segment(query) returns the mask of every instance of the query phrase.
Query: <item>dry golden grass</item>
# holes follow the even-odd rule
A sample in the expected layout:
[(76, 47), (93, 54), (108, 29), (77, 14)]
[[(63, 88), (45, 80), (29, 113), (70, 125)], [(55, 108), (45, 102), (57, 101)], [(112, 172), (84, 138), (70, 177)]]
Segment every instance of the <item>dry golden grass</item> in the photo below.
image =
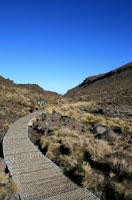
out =
[(123, 180), (122, 182), (118, 182), (112, 181), (111, 184), (113, 187), (115, 192), (116, 192), (122, 196), (125, 198), (123, 199), (131, 200), (132, 198), (132, 181), (127, 182), (129, 181), (127, 180)]
[(29, 111), (33, 111), (41, 109), (42, 108), (39, 108), (37, 103), (39, 99), (44, 99), (46, 107), (48, 103), (53, 103), (58, 96), (57, 94), (45, 91), (38, 87), (40, 86), (28, 85), (24, 85), (10, 84), (9, 82), (9, 88), (8, 85), (8, 80), (6, 85), (2, 82), (0, 85), (0, 107), (3, 108), (5, 113), (0, 113), (0, 117), (1, 117), (3, 121), (3, 117), (5, 121), (1, 122), (0, 123), (0, 128), (1, 128), (5, 129), (9, 127), (10, 123), (14, 122), (14, 121), (20, 117), (25, 116), (23, 115), (29, 114)]
[[(63, 169), (66, 172), (76, 168), (74, 175), (77, 176), (83, 177), (81, 183), (84, 187), (89, 188), (96, 188), (99, 184), (103, 184), (104, 179), (103, 175), (96, 173), (86, 161), (85, 163), (85, 152), (89, 152), (91, 156), (91, 157), (94, 161), (98, 161), (111, 152), (111, 148), (108, 144), (108, 143), (104, 141), (94, 140), (94, 138), (88, 131), (85, 136), (74, 130), (70, 130), (69, 128), (61, 128), (60, 130), (56, 131), (55, 130), (55, 135), (49, 136), (42, 136), (40, 142), (43, 149), (47, 147), (48, 151), (47, 149), (46, 156), (50, 159), (57, 162)], [(65, 150), (65, 148), (69, 150), (69, 151), (68, 155), (60, 151), (60, 150), (61, 145)]]
[(65, 171), (69, 171), (78, 166), (78, 162), (76, 158), (77, 157), (75, 157), (72, 155), (69, 156), (65, 155), (60, 155), (61, 165), (61, 166)]
[(83, 186), (88, 189), (94, 188), (95, 191), (96, 189), (100, 183), (101, 186), (102, 185), (104, 181), (104, 176), (100, 174), (97, 174), (91, 167), (88, 163), (84, 163), (82, 166), (83, 172)]
[(120, 159), (115, 157), (115, 158), (112, 159), (112, 163), (113, 167), (119, 170), (120, 171), (124, 171), (128, 168), (128, 164), (125, 158), (124, 159)]
[(87, 150), (90, 154), (93, 160), (96, 161), (100, 160), (106, 155), (110, 154), (112, 150), (110, 145), (105, 141), (101, 140), (94, 140), (90, 142), (86, 149), (86, 152)]
[(98, 123), (102, 123), (100, 124), (106, 125), (112, 128), (115, 127), (120, 127), (122, 131), (123, 132), (127, 130), (128, 131), (132, 130), (131, 129), (131, 123), (130, 125), (129, 120), (123, 120), (119, 118), (115, 117), (117, 118), (113, 118), (96, 115), (89, 113), (88, 114), (84, 114), (81, 116), (80, 117), (80, 121), (81, 121), (86, 124), (90, 124), (92, 125)]
[(80, 116), (82, 112), (81, 110), (80, 112), (80, 108), (83, 107), (92, 108), (96, 108), (97, 106), (97, 104), (95, 102), (91, 101), (87, 102), (84, 102), (70, 103), (55, 105), (50, 105), (47, 107), (46, 108), (46, 112), (48, 113), (52, 113), (53, 109), (54, 110), (57, 112), (61, 113), (62, 115), (66, 115), (77, 119), (81, 117)]
[(9, 174), (1, 173), (0, 174), (0, 183), (2, 183), (7, 180), (9, 179)]
[(105, 118), (101, 116), (97, 116), (89, 113), (87, 115), (86, 113), (82, 115), (81, 114), (80, 121), (86, 124), (91, 124), (92, 125), (96, 123), (101, 123), (105, 125)]
[(60, 136), (64, 136), (65, 138), (65, 136), (70, 137), (78, 137), (78, 135), (77, 131), (73, 130), (69, 129), (71, 128), (64, 128), (66, 127), (62, 128), (64, 127), (60, 128), (57, 132), (56, 130), (56, 134)]
[[(131, 129), (131, 125), (128, 120), (117, 118), (107, 117), (99, 115), (83, 112), (81, 108), (89, 106), (90, 107), (98, 106), (91, 102), (81, 102), (76, 103), (71, 103), (56, 105), (47, 106), (46, 111), (51, 113), (54, 109), (57, 113), (61, 113), (62, 116), (68, 116), (76, 119), (85, 127), (87, 127), (85, 133), (78, 130), (71, 130), (70, 128), (64, 127), (54, 130), (53, 133), (55, 135), (45, 136), (47, 135), (41, 137), (41, 148), (47, 148), (46, 155), (52, 160), (59, 164), (64, 171), (68, 172), (73, 170), (73, 176), (80, 177), (80, 184), (89, 189), (92, 189), (92, 191), (96, 191), (98, 187), (104, 187), (105, 183), (105, 169), (98, 169), (98, 166), (108, 165), (113, 171), (107, 172), (111, 174), (109, 174), (109, 184), (111, 180), (112, 180), (119, 175), (124, 172), (130, 175), (132, 171), (131, 163), (127, 160), (131, 155), (131, 150), (123, 150), (128, 145), (129, 137), (125, 139), (125, 143), (123, 138), (125, 133), (129, 132)], [(116, 127), (120, 127), (123, 133), (119, 134), (111, 133), (99, 140), (95, 139), (95, 135), (88, 131), (88, 128), (92, 129), (94, 124), (99, 123), (107, 126), (111, 128)], [(66, 149), (68, 153), (61, 151), (62, 145), (64, 150)], [(122, 154), (122, 157), (118, 157), (116, 153)], [(96, 166), (94, 168), (93, 162)], [(120, 186), (124, 188), (127, 186)], [(127, 159), (123, 156), (126, 155)], [(124, 189), (121, 190), (125, 193)], [(130, 195), (130, 189), (129, 192)]]
[(67, 108), (75, 109), (83, 107), (91, 108), (95, 108), (98, 107), (97, 103), (93, 101), (89, 101), (85, 102), (79, 101), (81, 102), (67, 104), (62, 107)]
[(94, 109), (98, 107), (97, 103), (93, 102), (94, 101), (90, 101), (88, 102), (83, 102), (71, 103), (55, 105), (51, 105), (47, 106), (45, 110), (46, 110), (47, 113), (52, 113), (53, 109), (54, 110), (59, 113), (61, 113), (62, 116), (66, 116), (65, 115), (70, 117), (75, 118), (81, 122), (82, 122), (85, 124), (90, 124), (92, 125), (96, 123), (100, 123), (104, 125), (106, 125), (112, 128), (115, 127), (120, 127), (122, 131), (122, 132), (127, 131), (131, 131), (132, 127), (132, 125), (129, 120), (124, 120), (117, 117), (115, 118), (110, 117), (106, 117), (99, 115), (95, 115), (90, 113), (86, 113), (82, 112), (81, 107), (94, 108)]
[(10, 179), (9, 180), (9, 175), (4, 173), (1, 173), (0, 176), (0, 200), (5, 200), (9, 199), (12, 194), (18, 193), (18, 187), (14, 181)]
[(132, 174), (132, 165), (130, 166), (128, 166), (128, 173), (131, 174)]

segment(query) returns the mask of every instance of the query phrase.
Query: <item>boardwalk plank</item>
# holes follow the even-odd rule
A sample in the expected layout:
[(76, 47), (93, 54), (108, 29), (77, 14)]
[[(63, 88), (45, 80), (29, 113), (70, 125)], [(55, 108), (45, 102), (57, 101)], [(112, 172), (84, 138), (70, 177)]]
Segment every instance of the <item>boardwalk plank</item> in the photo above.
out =
[(100, 200), (89, 191), (85, 189), (79, 187), (66, 177), (64, 175), (61, 169), (52, 162), (42, 154), (36, 146), (32, 144), (28, 137), (28, 124), (31, 119), (38, 115), (38, 113), (33, 113), (20, 119), (10, 126), (10, 128), (4, 138), (3, 142), (3, 146), (4, 158), (6, 162), (11, 175), (18, 185), (19, 189), (19, 193), (22, 200), (71, 200)]

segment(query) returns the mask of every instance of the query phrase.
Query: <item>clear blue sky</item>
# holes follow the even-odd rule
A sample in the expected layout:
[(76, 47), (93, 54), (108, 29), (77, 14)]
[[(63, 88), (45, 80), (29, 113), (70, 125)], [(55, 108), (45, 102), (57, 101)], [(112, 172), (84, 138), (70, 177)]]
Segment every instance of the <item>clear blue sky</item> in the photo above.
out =
[(0, 0), (0, 75), (13, 80), (17, 83), (34, 83), (38, 84), (45, 89), (64, 93), (69, 89), (79, 84), (87, 77), (92, 75), (109, 71), (115, 68), (132, 61), (132, 0)]

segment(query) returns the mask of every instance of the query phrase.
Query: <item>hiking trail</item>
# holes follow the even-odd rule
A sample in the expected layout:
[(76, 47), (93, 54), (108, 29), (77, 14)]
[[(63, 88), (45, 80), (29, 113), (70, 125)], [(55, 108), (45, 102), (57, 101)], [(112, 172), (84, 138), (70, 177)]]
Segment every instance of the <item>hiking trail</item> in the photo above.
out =
[(4, 158), (8, 167), (10, 173), (13, 179), (17, 184), (19, 189), (19, 193), (21, 200), (80, 200), (100, 200), (94, 194), (87, 190), (80, 187), (75, 184), (64, 175), (61, 169), (57, 166), (45, 156), (41, 153), (37, 146), (34, 145), (30, 140), (28, 136), (28, 125), (31, 120), (42, 112), (35, 112), (33, 113), (21, 118), (11, 125), (7, 133), (4, 138), (3, 143), (3, 148)]

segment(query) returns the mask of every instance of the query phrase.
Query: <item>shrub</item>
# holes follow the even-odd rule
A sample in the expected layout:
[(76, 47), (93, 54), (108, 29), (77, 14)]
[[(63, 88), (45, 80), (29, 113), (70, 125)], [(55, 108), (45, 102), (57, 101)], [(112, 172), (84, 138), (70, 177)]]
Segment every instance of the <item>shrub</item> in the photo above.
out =
[(0, 176), (0, 200), (8, 200), (6, 199), (10, 198), (11, 195), (18, 192), (18, 187), (15, 182), (11, 179), (9, 179), (9, 175), (4, 173), (1, 173)]

